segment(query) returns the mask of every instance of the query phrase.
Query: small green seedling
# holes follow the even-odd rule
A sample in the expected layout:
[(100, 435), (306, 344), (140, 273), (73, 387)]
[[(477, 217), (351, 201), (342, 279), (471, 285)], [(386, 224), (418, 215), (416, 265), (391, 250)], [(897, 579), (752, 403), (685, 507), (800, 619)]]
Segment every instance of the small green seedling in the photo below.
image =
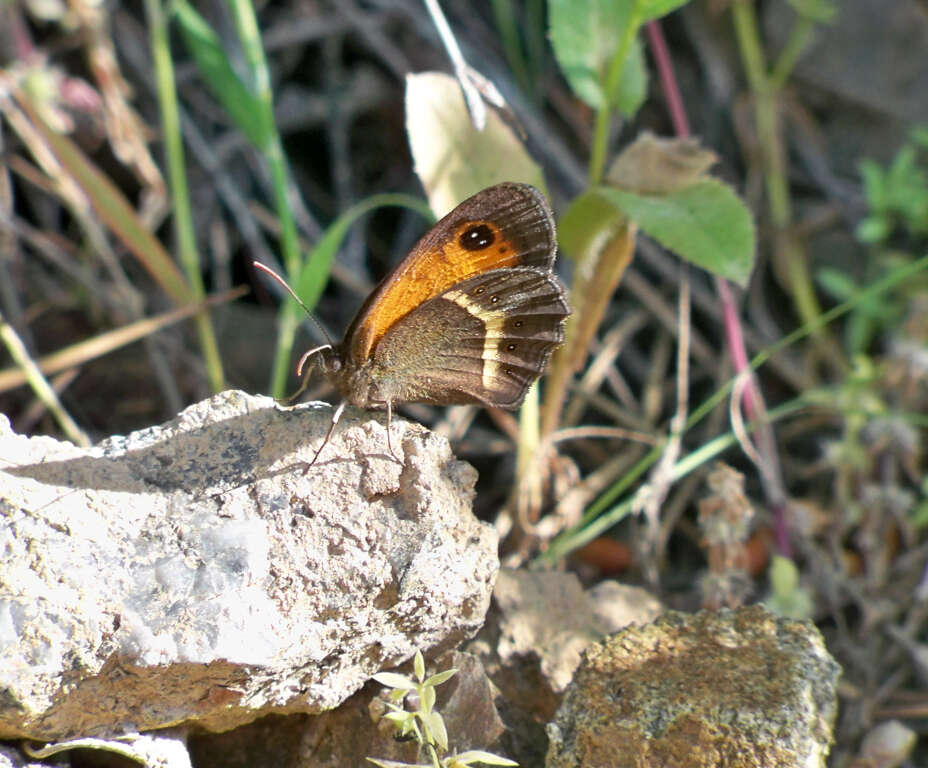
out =
[[(418, 650), (414, 658), (414, 668), (415, 680), (400, 674), (387, 672), (374, 675), (376, 681), (392, 689), (387, 706), (391, 710), (382, 716), (396, 725), (398, 738), (413, 738), (426, 752), (431, 762), (420, 764), (414, 764), (368, 758), (366, 759), (381, 768), (466, 768), (479, 764), (495, 766), (517, 766), (517, 762), (480, 750), (469, 750), (458, 754), (444, 755), (448, 750), (448, 736), (442, 716), (434, 707), (436, 696), (435, 688), (450, 679), (458, 670), (453, 668), (425, 678), (425, 661)], [(411, 704), (416, 708), (411, 711), (405, 709), (405, 698), (411, 694)]]

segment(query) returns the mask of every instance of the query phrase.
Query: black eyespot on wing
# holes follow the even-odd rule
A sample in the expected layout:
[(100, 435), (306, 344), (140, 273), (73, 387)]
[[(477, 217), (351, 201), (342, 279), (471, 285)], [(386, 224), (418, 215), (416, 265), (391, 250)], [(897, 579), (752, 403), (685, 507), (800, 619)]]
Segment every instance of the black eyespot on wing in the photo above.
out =
[(491, 297), (490, 302), (494, 304), (499, 302), (500, 298), (498, 295), (495, 295)]
[(469, 251), (476, 251), (485, 249), (491, 246), (495, 240), (495, 236), (493, 230), (485, 224), (477, 224), (470, 227), (459, 236), (459, 243), (462, 248)]
[(518, 320), (514, 322), (514, 327), (519, 328), (523, 327), (523, 323), (524, 324), (522, 320)]
[(484, 286), (479, 286), (474, 290), (474, 294), (476, 295), (480, 295), (486, 292), (484, 291), (486, 290)]

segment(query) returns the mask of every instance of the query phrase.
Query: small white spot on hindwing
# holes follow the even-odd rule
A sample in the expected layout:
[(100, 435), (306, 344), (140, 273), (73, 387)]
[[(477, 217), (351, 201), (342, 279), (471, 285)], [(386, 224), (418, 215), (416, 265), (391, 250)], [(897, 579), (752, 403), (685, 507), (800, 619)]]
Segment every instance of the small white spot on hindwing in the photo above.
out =
[(485, 327), (485, 334), (483, 348), (481, 355), (483, 366), (481, 380), (484, 388), (488, 390), (494, 390), (493, 382), (499, 373), (499, 359), (498, 349), (500, 340), (503, 336), (506, 319), (506, 312), (488, 309), (461, 291), (449, 291), (442, 297), (453, 302), (483, 322)]

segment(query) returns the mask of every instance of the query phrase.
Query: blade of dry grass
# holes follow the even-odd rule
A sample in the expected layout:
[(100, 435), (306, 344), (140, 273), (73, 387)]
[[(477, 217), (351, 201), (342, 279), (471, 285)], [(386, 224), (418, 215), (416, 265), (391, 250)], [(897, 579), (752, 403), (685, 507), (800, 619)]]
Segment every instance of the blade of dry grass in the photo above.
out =
[(35, 129), (42, 137), (61, 165), (83, 191), (99, 216), (113, 232), (117, 234), (126, 246), (178, 305), (187, 304), (195, 298), (171, 257), (154, 235), (145, 227), (120, 191), (90, 162), (70, 139), (54, 130), (46, 123), (31, 96), (19, 88), (14, 93), (15, 103), (26, 115)]
[[(249, 289), (244, 285), (210, 297), (202, 301), (185, 305), (157, 316), (144, 319), (69, 346), (44, 357), (33, 363), (42, 374), (50, 375), (85, 363), (156, 332), (193, 315), (210, 306), (232, 300), (245, 294)], [(0, 393), (27, 384), (27, 375), (21, 367), (0, 370)]]

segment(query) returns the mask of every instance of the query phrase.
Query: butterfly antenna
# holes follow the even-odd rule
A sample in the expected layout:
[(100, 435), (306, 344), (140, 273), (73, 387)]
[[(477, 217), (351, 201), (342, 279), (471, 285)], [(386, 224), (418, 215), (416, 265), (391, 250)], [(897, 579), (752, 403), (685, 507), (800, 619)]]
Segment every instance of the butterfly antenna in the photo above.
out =
[(253, 266), (258, 269), (268, 274), (282, 286), (300, 306), (304, 311), (309, 319), (314, 323), (328, 343), (316, 348), (302, 357), (300, 363), (301, 368), (309, 354), (314, 353), (326, 348), (330, 349), (334, 346), (324, 327), (319, 323), (299, 297), (282, 277), (269, 267), (258, 261), (253, 261)]

